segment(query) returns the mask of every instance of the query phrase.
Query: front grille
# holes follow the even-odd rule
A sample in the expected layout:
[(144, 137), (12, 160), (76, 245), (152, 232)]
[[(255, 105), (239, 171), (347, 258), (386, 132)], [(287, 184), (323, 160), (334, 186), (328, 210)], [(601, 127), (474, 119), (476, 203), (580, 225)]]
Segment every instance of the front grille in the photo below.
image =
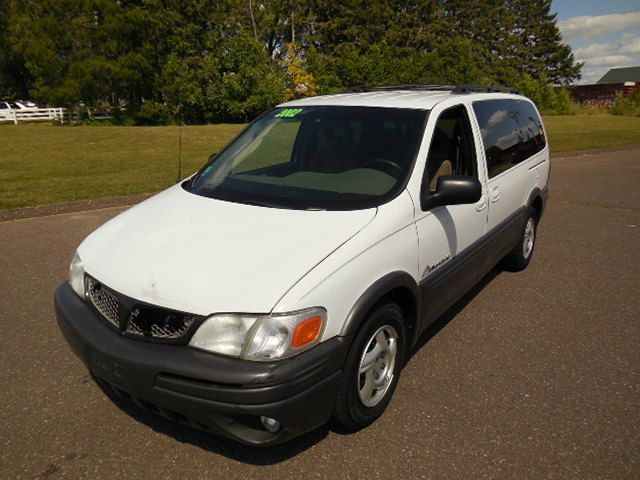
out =
[(119, 302), (115, 295), (92, 278), (90, 276), (87, 280), (87, 290), (88, 298), (101, 315), (113, 325), (119, 328)]
[(130, 312), (127, 323), (126, 332), (135, 335), (149, 336), (154, 338), (175, 339), (180, 338), (186, 334), (195, 321), (197, 317), (191, 315), (155, 307), (136, 306)]
[(93, 278), (87, 275), (87, 297), (99, 314), (122, 333), (126, 335), (148, 340), (155, 340), (173, 343), (184, 343), (193, 327), (202, 317), (182, 312), (146, 304), (120, 294), (106, 287)]

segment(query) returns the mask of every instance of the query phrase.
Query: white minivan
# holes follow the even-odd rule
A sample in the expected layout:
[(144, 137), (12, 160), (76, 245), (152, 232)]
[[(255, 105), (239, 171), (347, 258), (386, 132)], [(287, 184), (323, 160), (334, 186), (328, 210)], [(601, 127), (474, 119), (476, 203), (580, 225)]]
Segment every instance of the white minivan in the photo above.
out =
[(391, 398), (407, 355), (422, 332), (503, 258), (516, 270), (524, 269), (532, 258), (537, 228), (546, 203), (550, 155), (541, 118), (533, 102), (514, 91), (486, 86), (404, 86), (373, 88), (288, 102), (260, 116), (194, 175), (115, 217), (88, 236), (79, 246), (71, 264), (69, 280), (57, 289), (55, 300), (58, 322), (67, 341), (103, 388), (116, 392), (163, 416), (250, 444), (263, 445), (281, 442), (331, 421), (343, 428), (360, 429), (381, 416)]

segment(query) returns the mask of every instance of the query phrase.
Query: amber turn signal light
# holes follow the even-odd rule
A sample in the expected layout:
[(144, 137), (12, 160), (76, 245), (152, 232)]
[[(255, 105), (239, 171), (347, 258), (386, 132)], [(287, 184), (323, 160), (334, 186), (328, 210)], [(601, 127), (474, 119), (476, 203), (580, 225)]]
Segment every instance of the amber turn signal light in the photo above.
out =
[(296, 326), (292, 336), (291, 347), (295, 348), (299, 348), (309, 343), (313, 342), (317, 339), (322, 327), (322, 318), (319, 316), (313, 316), (303, 321)]

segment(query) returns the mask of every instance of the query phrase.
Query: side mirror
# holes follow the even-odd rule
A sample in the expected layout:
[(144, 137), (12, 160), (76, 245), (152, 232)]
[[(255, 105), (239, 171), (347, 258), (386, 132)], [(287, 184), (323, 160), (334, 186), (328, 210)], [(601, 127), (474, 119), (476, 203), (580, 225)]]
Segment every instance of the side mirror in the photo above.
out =
[(219, 152), (213, 152), (213, 154), (212, 152), (208, 158), (208, 162), (210, 162), (214, 160), (218, 153)]
[(482, 192), (482, 187), (478, 179), (470, 176), (456, 175), (446, 175), (438, 178), (436, 191), (432, 193), (428, 189), (423, 189), (421, 196), (421, 205), (423, 210), (427, 210), (438, 206), (476, 203), (481, 198)]

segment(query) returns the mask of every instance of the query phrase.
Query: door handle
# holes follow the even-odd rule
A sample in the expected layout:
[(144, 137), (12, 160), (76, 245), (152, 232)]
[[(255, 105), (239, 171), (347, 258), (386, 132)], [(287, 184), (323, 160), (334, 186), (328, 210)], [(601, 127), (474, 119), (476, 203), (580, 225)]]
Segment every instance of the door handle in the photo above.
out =
[(482, 196), (479, 201), (476, 205), (476, 210), (479, 212), (485, 209), (487, 205), (486, 198), (483, 196)]
[(498, 201), (501, 195), (500, 189), (496, 188), (492, 190), (490, 195), (492, 203)]

